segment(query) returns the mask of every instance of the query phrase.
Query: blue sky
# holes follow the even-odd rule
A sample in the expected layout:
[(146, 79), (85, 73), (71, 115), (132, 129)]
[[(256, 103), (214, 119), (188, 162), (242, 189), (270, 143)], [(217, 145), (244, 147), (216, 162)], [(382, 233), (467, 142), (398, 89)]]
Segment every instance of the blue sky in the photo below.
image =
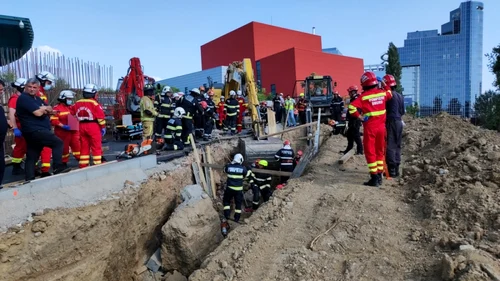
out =
[[(387, 50), (388, 43), (392, 41), (401, 47), (408, 31), (439, 29), (442, 24), (448, 21), (449, 11), (459, 7), (461, 0), (423, 0), (415, 1), (377, 0), (352, 0), (348, 1), (330, 0), (303, 1), (295, 0), (273, 0), (233, 1), (221, 0), (203, 1), (187, 0), (183, 1), (151, 0), (143, 2), (131, 0), (103, 0), (67, 1), (45, 0), (42, 5), (31, 0), (15, 0), (2, 3), (2, 14), (31, 18), (35, 33), (34, 46), (48, 46), (60, 50), (64, 55), (114, 66), (114, 80), (126, 74), (129, 58), (136, 56), (140, 58), (147, 75), (163, 78), (167, 78), (201, 70), (200, 46), (251, 21), (256, 21), (311, 33), (312, 26), (316, 27), (316, 34), (321, 35), (323, 47), (337, 47), (345, 55), (363, 58), (366, 64), (379, 63), (381, 54)], [(487, 53), (500, 42), (497, 29), (500, 24), (500, 18), (496, 14), (500, 9), (500, 0), (484, 0), (485, 7), (483, 52)], [(483, 62), (483, 89), (491, 88), (493, 77), (486, 68), (486, 58)]]

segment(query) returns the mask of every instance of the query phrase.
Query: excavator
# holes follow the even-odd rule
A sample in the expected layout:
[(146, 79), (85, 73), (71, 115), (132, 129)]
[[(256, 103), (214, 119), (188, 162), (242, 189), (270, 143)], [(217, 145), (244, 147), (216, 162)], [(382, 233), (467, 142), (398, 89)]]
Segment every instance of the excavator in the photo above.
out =
[(151, 77), (144, 75), (141, 63), (139, 58), (135, 57), (130, 59), (128, 71), (126, 76), (119, 79), (117, 89), (116, 101), (113, 118), (118, 121), (122, 120), (122, 116), (126, 114), (131, 114), (133, 123), (140, 122), (140, 118), (139, 105), (141, 97), (144, 95), (144, 84), (154, 84), (156, 80)]
[(225, 82), (222, 90), (218, 91), (214, 90), (214, 100), (219, 101), (221, 96), (224, 95), (225, 99), (229, 98), (229, 94), (231, 90), (237, 91), (241, 89), (243, 94), (248, 100), (248, 108), (252, 122), (252, 128), (255, 136), (257, 137), (265, 134), (262, 120), (259, 113), (260, 107), (258, 100), (256, 82), (254, 78), (254, 72), (252, 66), (252, 62), (250, 58), (245, 58), (241, 61), (232, 62), (228, 67), (225, 78)]

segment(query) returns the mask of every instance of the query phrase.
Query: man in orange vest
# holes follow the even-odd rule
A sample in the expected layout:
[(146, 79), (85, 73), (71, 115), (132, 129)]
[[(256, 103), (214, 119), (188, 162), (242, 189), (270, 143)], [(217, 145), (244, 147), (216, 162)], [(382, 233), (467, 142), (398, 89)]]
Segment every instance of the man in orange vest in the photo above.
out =
[(243, 121), (244, 115), (246, 111), (248, 105), (245, 100), (240, 89), (237, 92), (237, 100), (239, 104), (239, 112), (237, 118), (237, 132), (240, 133), (241, 133), (243, 126)]
[[(40, 82), (40, 89), (38, 95), (47, 106), (48, 104), (48, 99), (45, 92), (53, 88), (55, 83), (55, 76), (51, 73), (47, 71), (43, 71), (36, 75), (37, 80)], [(52, 153), (51, 149), (48, 147), (44, 147), (40, 155), (41, 161), (41, 167), (42, 177), (50, 176), (51, 159)]]
[(56, 136), (60, 138), (63, 142), (63, 154), (62, 159), (63, 165), (67, 167), (67, 164), (69, 160), (69, 149), (71, 148), (72, 153), (74, 157), (78, 160), (80, 159), (80, 136), (78, 130), (71, 130), (68, 119), (70, 114), (72, 116), (73, 106), (73, 100), (76, 95), (73, 91), (67, 90), (63, 90), (59, 95), (58, 100), (59, 104), (54, 107), (55, 114), (51, 118), (51, 123), (54, 128), (54, 132)]
[(225, 117), (225, 110), (224, 112), (225, 106), (224, 96), (221, 96), (220, 98), (220, 102), (217, 104), (216, 109), (218, 116), (218, 128), (221, 129), (227, 130), (224, 125)]
[(305, 97), (304, 93), (300, 93), (297, 105), (299, 120), (300, 120), (300, 124), (306, 124), (306, 115), (307, 101), (305, 98)]
[(97, 165), (102, 163), (102, 136), (104, 136), (106, 132), (105, 123), (105, 115), (103, 110), (95, 98), (98, 92), (97, 87), (93, 84), (86, 84), (83, 90), (83, 99), (77, 101), (74, 106), (74, 111), (75, 115), (79, 121), (79, 125), (81, 140), (79, 167), (82, 168), (88, 167), (90, 163), (90, 155), (92, 152), (93, 164)]
[(369, 181), (365, 182), (364, 185), (378, 187), (382, 182), (382, 176), (384, 169), (385, 150), (386, 144), (385, 140), (386, 134), (386, 102), (392, 98), (392, 93), (390, 88), (382, 80), (381, 82), (384, 89), (378, 88), (379, 80), (373, 72), (367, 71), (361, 77), (361, 83), (363, 91), (359, 98), (353, 101), (349, 104), (349, 112), (353, 117), (362, 119), (364, 128), (363, 139), (363, 143), (365, 155), (371, 177)]

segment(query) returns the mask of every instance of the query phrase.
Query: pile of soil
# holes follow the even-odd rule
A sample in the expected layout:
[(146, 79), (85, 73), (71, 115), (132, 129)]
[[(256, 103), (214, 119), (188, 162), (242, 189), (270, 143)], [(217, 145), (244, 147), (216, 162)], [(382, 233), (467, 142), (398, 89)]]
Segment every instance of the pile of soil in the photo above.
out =
[[(453, 255), (443, 257), (443, 268), (451, 267), (443, 276), (443, 280), (490, 280), (493, 271), (500, 272), (500, 268), (494, 257), (500, 257), (500, 203), (499, 199), (500, 171), (500, 148), (498, 144), (499, 137), (498, 132), (481, 129), (459, 118), (445, 114), (441, 114), (431, 118), (407, 120), (404, 137), (404, 178), (400, 183), (408, 193), (407, 202), (412, 203), (416, 214), (421, 216), (424, 228), (414, 235), (414, 240), (423, 240), (437, 245), (436, 251)], [(465, 249), (473, 250), (475, 254), (469, 255), (462, 254)], [(480, 279), (472, 279), (480, 276)]]

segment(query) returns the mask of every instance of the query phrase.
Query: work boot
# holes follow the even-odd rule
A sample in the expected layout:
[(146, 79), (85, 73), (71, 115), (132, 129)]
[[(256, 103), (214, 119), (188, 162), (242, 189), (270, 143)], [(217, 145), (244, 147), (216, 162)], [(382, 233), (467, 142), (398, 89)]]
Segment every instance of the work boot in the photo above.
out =
[(377, 174), (372, 174), (369, 176), (371, 176), (370, 180), (364, 183), (363, 184), (367, 186), (379, 187), (380, 183), (379, 185), (379, 175)]
[(13, 166), (12, 175), (20, 175), (24, 174), (24, 169), (22, 168), (20, 163), (14, 163)]
[(383, 181), (383, 173), (376, 174), (378, 175), (378, 184), (381, 185), (382, 185)]
[(388, 168), (389, 176), (392, 177), (397, 177), (396, 173), (396, 169), (394, 165), (389, 165)]
[(399, 173), (400, 169), (400, 165), (398, 164), (396, 165), (395, 166), (395, 177), (399, 177), (400, 175), (400, 171)]
[(363, 151), (360, 151), (356, 152), (355, 156), (356, 155), (364, 155)]

